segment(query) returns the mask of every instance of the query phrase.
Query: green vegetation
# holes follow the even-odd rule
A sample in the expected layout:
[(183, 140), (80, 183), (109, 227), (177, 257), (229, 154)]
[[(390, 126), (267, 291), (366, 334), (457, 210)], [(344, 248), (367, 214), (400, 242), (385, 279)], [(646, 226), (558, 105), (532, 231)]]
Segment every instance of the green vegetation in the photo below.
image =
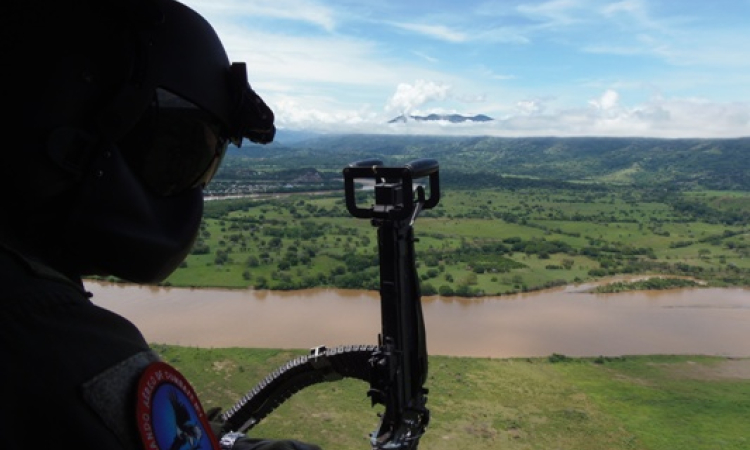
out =
[[(579, 358), (553, 355), (548, 358), (516, 359), (490, 359), (431, 356), (428, 382), (431, 423), (420, 447), (434, 450), (464, 448), (476, 449), (639, 450), (743, 450), (750, 447), (750, 438), (747, 433), (747, 419), (750, 415), (750, 360), (699, 356), (654, 356)], [(367, 384), (357, 380), (345, 380), (312, 386), (293, 396), (251, 431), (255, 436), (296, 438), (318, 443), (327, 450), (346, 450), (369, 447), (366, 435), (377, 426), (378, 407), (372, 408), (366, 394)], [(155, 349), (169, 362), (179, 368), (194, 385), (206, 408), (231, 406), (275, 368), (304, 352), (300, 350), (232, 349), (206, 349), (156, 345)]]
[(613, 293), (637, 290), (658, 290), (697, 287), (702, 285), (690, 279), (670, 278), (655, 277), (644, 280), (640, 280), (628, 282), (615, 282), (597, 286), (591, 290), (595, 293)]
[[(286, 146), (281, 135), (279, 143), (230, 151), (206, 194), (226, 199), (206, 201), (206, 217), (191, 256), (164, 284), (177, 286), (276, 289), (285, 290), (324, 287), (373, 290), (378, 288), (378, 267), (375, 229), (368, 222), (350, 217), (344, 206), (341, 170), (349, 162), (374, 157), (393, 165), (419, 158), (435, 158), (440, 162), (442, 199), (437, 208), (424, 212), (416, 224), (416, 249), (423, 294), (467, 297), (511, 294), (573, 283), (588, 282), (619, 275), (689, 278), (706, 286), (750, 286), (750, 168), (747, 163), (750, 139), (703, 140), (699, 139), (521, 138), (398, 136), (325, 136)], [(358, 196), (360, 204), (366, 207), (371, 200), (364, 191)]]
[[(750, 214), (750, 193), (703, 191), (664, 194), (645, 189), (611, 187), (588, 189), (580, 187), (568, 189), (521, 188), (446, 189), (437, 208), (424, 212), (416, 224), (418, 270), (424, 295), (484, 296), (509, 294), (621, 275), (653, 275), (691, 278), (711, 286), (750, 286), (750, 227), (746, 221), (734, 221), (721, 214)], [(368, 221), (352, 218), (344, 207), (342, 191), (323, 194), (290, 194), (279, 197), (245, 198), (206, 202), (206, 217), (192, 255), (165, 283), (177, 286), (209, 286), (285, 290), (318, 287), (331, 287), (372, 290), (378, 288), (378, 260), (375, 230)]]

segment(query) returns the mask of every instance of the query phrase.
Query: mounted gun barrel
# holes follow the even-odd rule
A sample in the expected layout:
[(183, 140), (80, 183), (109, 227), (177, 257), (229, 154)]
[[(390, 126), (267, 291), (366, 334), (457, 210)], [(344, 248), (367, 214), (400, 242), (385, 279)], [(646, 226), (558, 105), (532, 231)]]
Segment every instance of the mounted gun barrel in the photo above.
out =
[[(429, 421), (429, 411), (426, 407), (428, 390), (424, 386), (427, 378), (428, 364), (426, 337), (415, 258), (413, 224), (420, 211), (436, 206), (439, 201), (439, 166), (436, 160), (420, 159), (398, 167), (385, 167), (379, 160), (368, 160), (350, 164), (344, 171), (345, 191), (347, 208), (354, 217), (369, 218), (378, 229), (378, 242), (380, 265), (380, 285), (382, 330), (377, 351), (373, 353), (369, 395), (373, 404), (383, 404), (385, 408), (379, 427), (371, 436), (372, 449), (416, 449)], [(375, 204), (368, 208), (361, 207), (356, 203), (355, 181), (363, 179), (374, 181)], [(428, 178), (429, 197), (423, 185), (415, 185), (415, 179)]]

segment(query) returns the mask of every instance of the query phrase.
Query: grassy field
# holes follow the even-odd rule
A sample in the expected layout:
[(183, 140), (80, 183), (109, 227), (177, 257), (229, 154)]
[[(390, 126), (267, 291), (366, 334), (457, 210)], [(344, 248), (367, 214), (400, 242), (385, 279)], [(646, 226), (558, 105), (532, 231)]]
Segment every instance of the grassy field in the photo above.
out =
[[(433, 417), (419, 448), (434, 450), (474, 449), (603, 450), (744, 450), (750, 448), (748, 421), (750, 417), (750, 360), (699, 356), (632, 356), (617, 358), (568, 358), (562, 355), (552, 355), (548, 358), (514, 359), (488, 359), (430, 356), (428, 407)], [(344, 380), (312, 386), (293, 396), (251, 431), (250, 435), (274, 438), (295, 438), (317, 443), (327, 450), (346, 450), (370, 448), (367, 436), (377, 425), (378, 407), (372, 408), (366, 394), (368, 384), (354, 380)], [(155, 349), (169, 362), (179, 368), (196, 388), (206, 407), (232, 405), (272, 370), (304, 351), (298, 350), (243, 349), (208, 349), (155, 345)]]
[[(417, 259), (424, 293), (467, 296), (503, 295), (624, 274), (654, 274), (693, 277), (716, 286), (750, 286), (750, 229), (745, 222), (727, 224), (718, 218), (721, 214), (744, 213), (750, 206), (750, 193), (688, 192), (679, 200), (693, 206), (679, 208), (645, 194), (637, 196), (631, 191), (573, 192), (534, 189), (520, 190), (485, 189), (480, 191), (446, 191), (436, 209), (424, 212), (415, 225)], [(271, 199), (243, 199), (206, 202), (207, 214), (195, 252), (165, 283), (174, 286), (253, 287), (260, 289), (294, 289), (323, 286), (376, 290), (378, 281), (376, 231), (367, 220), (353, 219), (344, 208), (342, 194), (322, 195), (300, 194)], [(701, 213), (686, 213), (698, 209)]]

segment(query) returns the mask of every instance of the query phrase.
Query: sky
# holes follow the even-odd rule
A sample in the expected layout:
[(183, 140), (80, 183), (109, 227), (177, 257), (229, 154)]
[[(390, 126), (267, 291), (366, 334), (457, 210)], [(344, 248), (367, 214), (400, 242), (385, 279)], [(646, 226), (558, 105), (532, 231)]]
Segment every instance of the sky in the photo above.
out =
[[(277, 128), (330, 133), (368, 133), (515, 136), (616, 136), (682, 138), (725, 138), (750, 136), (750, 0), (493, 0), (360, 0), (183, 0), (212, 24), (233, 62), (247, 62), (250, 84), (275, 112)], [(408, 122), (388, 125), (396, 116), (426, 115), (431, 113), (484, 114), (495, 119), (487, 123)]]

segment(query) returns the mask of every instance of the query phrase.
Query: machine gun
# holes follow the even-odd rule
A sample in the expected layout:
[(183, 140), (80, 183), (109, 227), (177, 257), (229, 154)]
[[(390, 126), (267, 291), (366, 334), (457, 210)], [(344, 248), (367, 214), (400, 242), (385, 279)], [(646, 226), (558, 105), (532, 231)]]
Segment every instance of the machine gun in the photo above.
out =
[[(231, 408), (222, 415), (224, 431), (246, 432), (295, 393), (311, 385), (349, 377), (369, 382), (368, 394), (372, 404), (385, 406), (378, 428), (370, 434), (372, 450), (415, 450), (429, 422), (429, 411), (426, 407), (428, 390), (424, 386), (427, 377), (428, 361), (426, 338), (415, 259), (413, 224), (421, 211), (435, 207), (440, 199), (438, 162), (430, 159), (419, 159), (398, 167), (385, 167), (380, 160), (365, 160), (350, 164), (343, 171), (347, 209), (353, 217), (369, 219), (377, 229), (380, 267), (380, 285), (382, 330), (377, 345), (340, 346), (335, 348), (317, 347), (312, 349), (310, 355), (298, 357), (275, 370)], [(375, 204), (366, 209), (357, 204), (356, 180), (374, 181)], [(414, 180), (428, 178), (427, 189)]]

